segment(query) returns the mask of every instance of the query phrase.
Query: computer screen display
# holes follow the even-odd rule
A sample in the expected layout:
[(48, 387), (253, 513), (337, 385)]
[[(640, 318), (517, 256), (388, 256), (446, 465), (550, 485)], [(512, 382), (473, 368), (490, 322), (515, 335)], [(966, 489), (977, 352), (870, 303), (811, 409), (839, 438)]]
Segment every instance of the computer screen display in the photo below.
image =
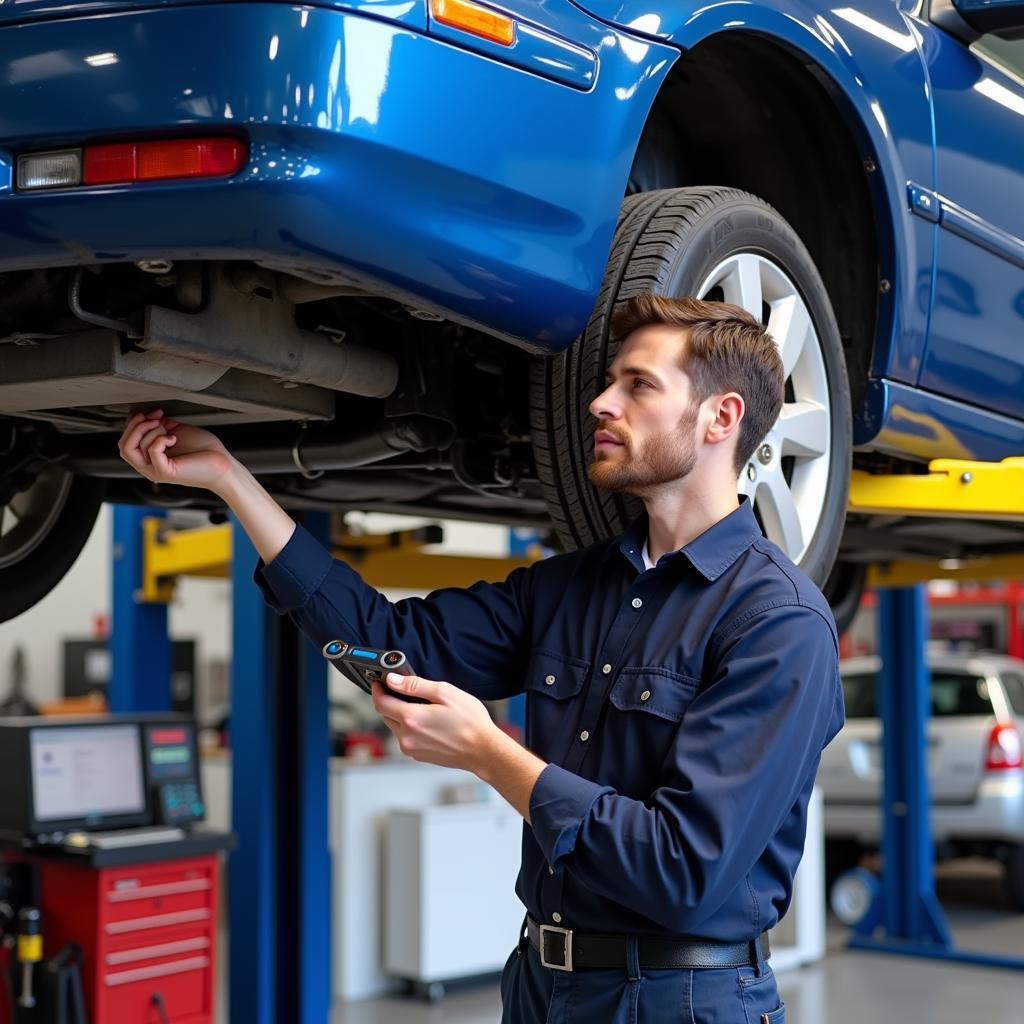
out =
[(118, 816), (144, 814), (147, 806), (138, 726), (133, 723), (101, 726), (33, 728), (30, 739), (35, 821), (39, 822), (100, 820)]

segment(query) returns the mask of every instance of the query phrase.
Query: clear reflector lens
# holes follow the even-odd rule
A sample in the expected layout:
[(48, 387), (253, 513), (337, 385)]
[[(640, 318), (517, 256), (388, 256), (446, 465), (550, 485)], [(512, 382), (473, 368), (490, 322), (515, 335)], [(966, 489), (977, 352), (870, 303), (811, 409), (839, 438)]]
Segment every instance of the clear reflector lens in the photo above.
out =
[(19, 190), (26, 190), (74, 186), (81, 183), (81, 152), (77, 150), (64, 151), (26, 155), (18, 158), (17, 167), (17, 186)]

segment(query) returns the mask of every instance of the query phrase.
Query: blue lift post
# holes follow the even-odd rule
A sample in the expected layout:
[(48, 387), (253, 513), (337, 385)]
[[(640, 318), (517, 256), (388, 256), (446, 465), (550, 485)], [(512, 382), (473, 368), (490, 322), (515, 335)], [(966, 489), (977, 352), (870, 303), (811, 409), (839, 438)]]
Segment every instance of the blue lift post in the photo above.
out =
[(1014, 969), (1024, 968), (1024, 959), (957, 950), (935, 893), (933, 841), (930, 824), (930, 797), (927, 773), (927, 723), (930, 712), (930, 675), (926, 666), (927, 612), (925, 587), (879, 590), (879, 649), (882, 665), (878, 681), (878, 712), (883, 724), (883, 872), (869, 912), (855, 925), (850, 947)]
[[(290, 620), (275, 615), (265, 604), (251, 577), (258, 555), (236, 521), (232, 541), (232, 577), (234, 608), (231, 727), (233, 827), (239, 843), (230, 860), (230, 1011), (232, 1024), (327, 1024), (331, 1003), (331, 869), (328, 845), (328, 780), (329, 734), (326, 665), (318, 651), (299, 634)], [(305, 526), (326, 541), (327, 517), (321, 513), (306, 516)]]
[[(328, 760), (330, 752), (326, 662), (289, 620), (275, 615), (266, 605), (251, 576), (259, 557), (237, 522), (232, 537), (233, 650), (230, 737), (233, 758), (232, 815), (239, 846), (231, 855), (228, 877), (230, 916), (229, 991), (232, 1024), (327, 1024), (331, 1007), (331, 864), (328, 843)], [(171, 648), (166, 605), (135, 600), (142, 585), (143, 519), (163, 514), (154, 509), (114, 506), (110, 708), (117, 712), (165, 711), (171, 708)], [(328, 516), (308, 513), (303, 524), (321, 540), (327, 541)]]

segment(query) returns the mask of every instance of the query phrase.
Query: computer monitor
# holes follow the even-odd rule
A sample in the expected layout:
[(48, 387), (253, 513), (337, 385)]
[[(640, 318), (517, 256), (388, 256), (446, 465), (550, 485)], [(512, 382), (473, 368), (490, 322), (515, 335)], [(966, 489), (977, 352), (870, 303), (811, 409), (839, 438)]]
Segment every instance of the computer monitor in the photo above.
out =
[(139, 723), (104, 723), (94, 725), (42, 726), (30, 728), (31, 817), (37, 828), (51, 830), (72, 827), (120, 827), (148, 823), (151, 819), (147, 798)]

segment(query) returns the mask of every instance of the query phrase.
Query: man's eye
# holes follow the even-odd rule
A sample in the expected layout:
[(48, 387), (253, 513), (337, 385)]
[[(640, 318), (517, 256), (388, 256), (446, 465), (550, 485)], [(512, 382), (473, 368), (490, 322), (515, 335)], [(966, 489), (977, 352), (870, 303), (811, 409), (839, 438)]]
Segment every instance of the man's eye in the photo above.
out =
[(637, 377), (634, 381), (634, 388), (638, 388), (642, 387), (647, 388), (651, 387), (650, 383)]

